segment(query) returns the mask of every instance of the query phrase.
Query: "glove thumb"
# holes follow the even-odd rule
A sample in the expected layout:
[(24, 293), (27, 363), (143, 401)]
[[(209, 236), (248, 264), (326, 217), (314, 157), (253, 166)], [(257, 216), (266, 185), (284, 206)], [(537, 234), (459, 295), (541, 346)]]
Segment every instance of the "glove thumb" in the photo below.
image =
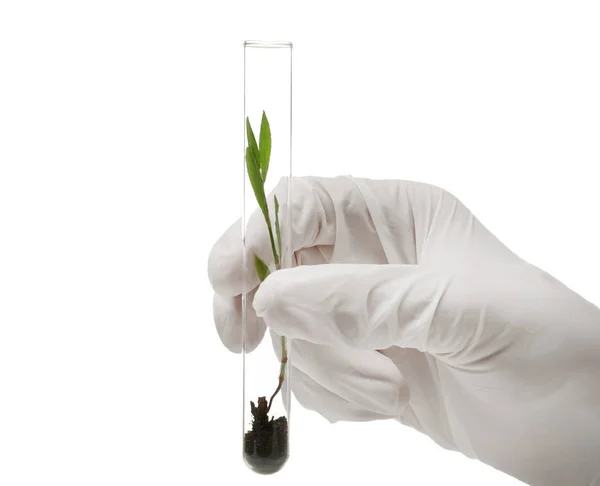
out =
[(303, 266), (276, 271), (261, 284), (254, 298), (254, 308), (258, 316), (263, 318), (266, 325), (277, 334), (322, 345), (344, 345), (365, 349), (385, 349), (393, 345), (428, 352), (428, 344), (435, 330), (434, 318), (449, 281), (416, 265), (324, 264), (311, 266)]

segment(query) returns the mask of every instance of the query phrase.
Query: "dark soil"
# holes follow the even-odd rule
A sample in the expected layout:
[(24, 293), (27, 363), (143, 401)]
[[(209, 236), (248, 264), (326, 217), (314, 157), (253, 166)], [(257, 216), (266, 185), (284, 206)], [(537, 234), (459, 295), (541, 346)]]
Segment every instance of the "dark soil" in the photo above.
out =
[(247, 464), (255, 471), (262, 474), (270, 474), (276, 472), (282, 468), (288, 457), (288, 422), (286, 417), (282, 416), (276, 419), (273, 417), (269, 418), (266, 397), (259, 397), (257, 406), (251, 401), (251, 412), (253, 417), (251, 430), (246, 432), (244, 438), (244, 457)]

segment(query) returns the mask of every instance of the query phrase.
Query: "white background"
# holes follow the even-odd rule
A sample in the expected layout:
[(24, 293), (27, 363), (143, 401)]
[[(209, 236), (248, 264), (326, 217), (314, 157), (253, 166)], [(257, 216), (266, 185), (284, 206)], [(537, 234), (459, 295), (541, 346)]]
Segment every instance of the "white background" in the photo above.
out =
[(294, 43), (294, 174), (335, 175), (412, 179), (440, 185), (457, 194), (494, 233), (520, 255), (558, 277), (588, 299), (600, 304), (597, 166), (600, 159), (600, 12), (597, 1), (336, 2), (332, 1), (64, 1), (42, 2), (3, 0), (0, 9), (0, 485), (130, 485), (289, 484), (507, 485), (521, 484), (460, 454), (441, 450), (428, 439), (393, 423), (331, 424), (296, 405), (293, 411), (291, 460), (279, 476), (259, 477), (247, 471), (240, 458), (241, 408), (241, 359), (221, 346), (212, 321), (212, 293), (206, 274), (207, 255), (214, 241), (239, 214), (239, 169), (242, 150), (242, 44), (245, 39), (290, 40)]

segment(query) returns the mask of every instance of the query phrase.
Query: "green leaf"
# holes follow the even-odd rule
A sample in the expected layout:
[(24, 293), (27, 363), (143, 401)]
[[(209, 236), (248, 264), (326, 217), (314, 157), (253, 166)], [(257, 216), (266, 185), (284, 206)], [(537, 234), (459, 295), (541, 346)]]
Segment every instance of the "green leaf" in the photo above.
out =
[(246, 148), (246, 163), (248, 176), (251, 184), (258, 204), (264, 216), (267, 226), (271, 245), (274, 257), (275, 263), (279, 265), (279, 259), (275, 245), (271, 221), (269, 216), (269, 212), (264, 187), (264, 182), (262, 178), (259, 159), (259, 152), (253, 132), (247, 116), (246, 122), (248, 142), (250, 144)]
[(268, 120), (264, 111), (263, 111), (261, 123), (259, 143), (259, 160), (262, 176), (263, 181), (266, 181), (269, 166), (271, 151), (271, 135), (270, 126)]
[(256, 273), (258, 277), (261, 282), (265, 280), (270, 273), (270, 271), (267, 265), (256, 255), (254, 255), (254, 261)]
[(246, 147), (246, 161), (247, 173), (258, 204), (264, 216), (268, 219), (268, 210), (263, 182), (260, 174), (260, 170), (257, 159), (254, 156), (251, 147)]
[(249, 147), (255, 160), (256, 160), (257, 164), (260, 164), (260, 155), (255, 136), (253, 131), (248, 116), (246, 122), (246, 127), (248, 143), (248, 147)]
[(274, 196), (275, 210), (275, 219), (276, 235), (278, 243), (278, 250), (280, 258), (282, 258), (282, 250), (281, 235), (279, 219), (279, 204), (278, 200), (276, 196)]

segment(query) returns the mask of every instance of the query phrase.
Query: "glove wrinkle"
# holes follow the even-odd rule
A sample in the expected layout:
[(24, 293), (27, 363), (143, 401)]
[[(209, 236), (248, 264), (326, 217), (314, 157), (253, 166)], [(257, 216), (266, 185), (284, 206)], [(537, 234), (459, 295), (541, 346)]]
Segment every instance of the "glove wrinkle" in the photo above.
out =
[[(393, 219), (398, 218), (398, 213), (387, 214), (380, 202), (378, 195), (374, 192), (375, 188), (372, 188), (373, 181), (362, 179), (353, 178), (352, 181), (356, 187), (365, 206), (369, 219), (375, 230), (377, 237), (385, 256), (386, 263), (397, 264), (412, 264), (417, 263), (415, 239), (413, 230), (410, 244), (400, 244), (404, 241), (408, 240), (410, 236), (406, 229), (414, 226), (414, 219), (411, 211), (406, 211), (402, 218), (409, 220), (408, 224), (403, 225), (400, 229), (397, 224), (392, 224)], [(409, 205), (405, 203), (406, 193), (403, 199), (396, 194), (394, 198), (397, 202), (398, 210), (401, 211)], [(398, 235), (393, 234), (392, 228), (398, 232)], [(382, 186), (381, 190), (386, 190)]]
[(335, 219), (335, 243), (329, 263), (371, 263), (384, 264), (388, 262), (376, 228), (370, 217), (368, 209), (353, 178), (349, 176), (341, 176), (331, 179), (320, 179), (319, 184), (325, 188), (334, 207)]

